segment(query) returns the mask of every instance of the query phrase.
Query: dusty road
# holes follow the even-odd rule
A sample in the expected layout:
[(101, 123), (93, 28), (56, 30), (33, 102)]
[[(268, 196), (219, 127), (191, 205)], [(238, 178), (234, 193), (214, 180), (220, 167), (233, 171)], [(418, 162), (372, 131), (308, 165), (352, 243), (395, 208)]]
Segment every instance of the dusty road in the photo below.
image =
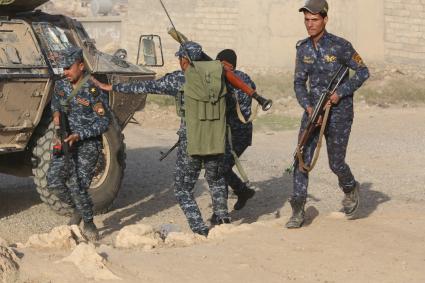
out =
[[(111, 212), (96, 218), (96, 222), (101, 228), (103, 238), (97, 250), (108, 258), (110, 269), (125, 282), (264, 282), (425, 282), (425, 217), (422, 209), (425, 198), (425, 175), (423, 167), (425, 152), (425, 108), (365, 108), (357, 111), (347, 158), (354, 174), (361, 183), (361, 203), (359, 219), (352, 221), (345, 220), (339, 213), (342, 195), (337, 186), (337, 180), (327, 167), (327, 157), (323, 149), (317, 166), (312, 174), (307, 207), (307, 226), (303, 229), (292, 231), (282, 228), (291, 212), (287, 200), (291, 192), (291, 177), (282, 172), (289, 163), (295, 143), (296, 131), (270, 132), (256, 132), (254, 144), (241, 159), (257, 192), (255, 196), (242, 211), (231, 211), (235, 225), (248, 224), (246, 231), (230, 234), (222, 238), (183, 248), (159, 248), (151, 251), (114, 249), (111, 245), (118, 231), (129, 224), (144, 223), (156, 227), (165, 223), (174, 223), (188, 231), (184, 217), (175, 201), (172, 190), (172, 176), (175, 154), (163, 162), (158, 162), (159, 152), (170, 147), (176, 139), (174, 124), (162, 129), (130, 125), (125, 130), (127, 149), (127, 168), (123, 186)], [(0, 175), (0, 236), (11, 244), (26, 241), (31, 234), (48, 232), (55, 226), (66, 223), (66, 218), (57, 216), (40, 202), (30, 179), (21, 179)], [(63, 257), (63, 253), (20, 249), (22, 282), (72, 282), (84, 277), (73, 265), (62, 263), (52, 263)], [(198, 182), (196, 195), (205, 219), (211, 214), (210, 199), (203, 179)], [(235, 198), (231, 196), (228, 207), (232, 208)]]

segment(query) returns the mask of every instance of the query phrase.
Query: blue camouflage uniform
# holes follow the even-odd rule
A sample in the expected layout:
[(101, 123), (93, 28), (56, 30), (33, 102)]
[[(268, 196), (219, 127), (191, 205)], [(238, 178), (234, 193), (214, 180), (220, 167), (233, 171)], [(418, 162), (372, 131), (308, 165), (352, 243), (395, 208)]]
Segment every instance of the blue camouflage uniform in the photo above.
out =
[[(252, 98), (229, 84), (227, 86), (229, 95), (226, 97), (227, 111), (226, 119), (231, 131), (233, 150), (239, 158), (252, 142), (252, 137), (253, 127), (252, 122), (242, 123), (239, 119), (236, 109), (237, 106), (236, 99), (238, 100), (241, 112), (245, 119), (248, 120), (251, 115), (251, 110)], [(232, 169), (236, 163), (230, 150), (230, 146), (227, 141), (225, 156), (224, 170), (226, 185), (230, 186), (236, 195), (240, 194), (243, 190), (247, 188), (245, 183), (234, 173)], [(235, 70), (234, 73), (253, 89), (256, 90), (256, 85), (247, 74), (239, 70)]]
[[(47, 180), (49, 189), (56, 193), (61, 200), (76, 208), (83, 218), (84, 222), (89, 222), (93, 220), (93, 205), (90, 197), (87, 191), (94, 175), (97, 162), (102, 149), (102, 145), (101, 134), (107, 131), (109, 124), (109, 119), (108, 112), (110, 111), (107, 94), (100, 90), (89, 81), (84, 83), (76, 95), (68, 103), (64, 102), (72, 95), (73, 87), (67, 79), (63, 79), (56, 82), (51, 102), (51, 107), (52, 113), (61, 111), (65, 111), (69, 123), (68, 135), (73, 134), (78, 134), (81, 139), (70, 147), (70, 156), (68, 164), (66, 164), (64, 155), (52, 155), (50, 166), (47, 175)], [(68, 104), (67, 108), (64, 104)]]
[[(346, 193), (352, 192), (356, 184), (355, 178), (345, 160), (347, 147), (354, 115), (353, 110), (353, 94), (369, 77), (368, 69), (359, 55), (348, 41), (325, 31), (324, 35), (320, 39), (317, 44), (317, 50), (314, 46), (313, 41), (309, 38), (299, 41), (297, 45), (296, 63), (294, 81), (294, 88), (298, 102), (305, 110), (309, 106), (314, 108), (321, 94), (326, 88), (334, 75), (341, 65), (346, 66), (355, 71), (352, 77), (346, 76), (336, 92), (341, 98), (338, 104), (332, 106), (325, 134), (330, 169), (337, 175), (340, 187)], [(293, 198), (305, 199), (307, 195), (308, 179), (308, 174), (299, 170), (297, 161), (295, 167), (293, 182), (294, 182)], [(306, 165), (310, 164), (319, 138), (319, 130), (305, 146), (303, 156)], [(305, 128), (308, 121), (308, 115), (305, 111), (301, 121), (300, 134)]]
[[(194, 187), (200, 173), (203, 163), (205, 170), (205, 177), (208, 183), (212, 199), (213, 212), (220, 219), (224, 219), (228, 218), (227, 195), (223, 173), (223, 155), (199, 156), (189, 156), (187, 152), (187, 147), (186, 124), (183, 116), (178, 133), (179, 137), (179, 143), (174, 178), (174, 192), (179, 204), (185, 215), (192, 231), (204, 235), (208, 233), (208, 227), (204, 222), (200, 211), (194, 197)], [(185, 79), (183, 71), (174, 71), (157, 80), (152, 80), (127, 83), (113, 84), (113, 91), (130, 94), (163, 94), (177, 97), (179, 93), (183, 90)], [(185, 56), (188, 51), (193, 61), (200, 58), (202, 50), (198, 44), (192, 42), (188, 42), (185, 50), (180, 49), (175, 56)], [(184, 98), (180, 101), (184, 105)]]

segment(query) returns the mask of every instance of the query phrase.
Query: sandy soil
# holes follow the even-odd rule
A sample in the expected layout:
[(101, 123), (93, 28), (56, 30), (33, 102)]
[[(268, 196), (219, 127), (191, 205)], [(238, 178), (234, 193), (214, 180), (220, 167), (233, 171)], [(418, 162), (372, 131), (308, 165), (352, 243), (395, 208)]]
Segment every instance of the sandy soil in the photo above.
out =
[[(307, 206), (307, 222), (304, 228), (297, 230), (288, 230), (283, 227), (290, 214), (288, 200), (292, 187), (292, 178), (282, 172), (290, 163), (297, 131), (270, 132), (256, 132), (253, 145), (241, 159), (257, 193), (243, 210), (230, 212), (235, 226), (247, 228), (184, 247), (144, 249), (117, 249), (112, 245), (119, 230), (128, 225), (143, 223), (157, 227), (162, 224), (171, 223), (179, 225), (184, 232), (189, 232), (185, 219), (173, 196), (172, 187), (172, 175), (175, 158), (175, 152), (164, 162), (157, 161), (160, 154), (175, 142), (177, 122), (175, 118), (165, 127), (162, 119), (140, 115), (138, 119), (145, 123), (142, 127), (131, 123), (125, 130), (127, 149), (127, 168), (123, 186), (111, 212), (97, 217), (96, 222), (101, 229), (102, 240), (95, 250), (107, 260), (107, 268), (122, 280), (116, 282), (361, 282), (425, 282), (425, 219), (422, 208), (425, 197), (425, 175), (423, 170), (425, 135), (425, 108), (377, 108), (363, 107), (357, 110), (347, 158), (354, 174), (361, 183), (361, 205), (358, 220), (347, 221), (340, 212), (342, 194), (338, 188), (336, 178), (327, 167), (327, 158), (324, 150), (312, 175)], [(54, 227), (66, 223), (66, 218), (55, 215), (46, 205), (40, 202), (31, 180), (0, 175), (0, 236), (10, 244), (27, 241), (29, 235), (48, 232)], [(95, 280), (71, 263), (59, 261), (69, 255), (70, 251), (39, 250), (19, 247), (14, 249), (20, 258), (21, 282), (91, 282)], [(211, 215), (210, 198), (203, 178), (197, 184), (196, 196), (205, 219)], [(230, 195), (229, 208), (233, 207), (236, 198)]]

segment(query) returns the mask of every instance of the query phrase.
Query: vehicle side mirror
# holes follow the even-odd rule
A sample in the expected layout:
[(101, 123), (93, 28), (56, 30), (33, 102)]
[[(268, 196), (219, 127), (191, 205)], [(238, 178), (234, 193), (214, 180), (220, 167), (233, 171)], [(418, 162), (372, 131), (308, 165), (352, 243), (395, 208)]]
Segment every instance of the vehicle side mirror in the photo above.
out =
[(164, 66), (164, 61), (162, 48), (162, 44), (160, 36), (156, 35), (141, 35), (139, 41), (138, 52), (136, 62), (137, 65), (140, 65), (152, 67), (160, 67)]

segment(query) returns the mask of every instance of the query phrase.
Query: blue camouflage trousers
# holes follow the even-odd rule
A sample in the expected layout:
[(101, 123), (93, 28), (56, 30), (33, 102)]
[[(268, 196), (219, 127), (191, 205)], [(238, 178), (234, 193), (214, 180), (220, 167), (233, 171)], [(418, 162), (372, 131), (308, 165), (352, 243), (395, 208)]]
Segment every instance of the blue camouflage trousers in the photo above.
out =
[[(232, 155), (230, 146), (227, 141), (226, 146), (226, 150), (224, 160), (224, 174), (226, 185), (226, 187), (230, 186), (236, 195), (242, 193), (247, 187), (246, 185), (233, 170), (233, 168), (235, 165), (235, 161), (233, 155)], [(238, 135), (232, 132), (232, 142), (233, 150), (239, 158), (243, 153), (251, 144), (251, 139), (248, 137), (242, 135)]]
[(210, 193), (212, 198), (212, 205), (214, 214), (220, 219), (228, 217), (227, 198), (227, 194), (223, 172), (223, 167), (224, 155), (198, 156), (189, 156), (187, 153), (187, 139), (184, 132), (180, 134), (180, 141), (177, 154), (175, 173), (174, 192), (178, 202), (186, 217), (191, 230), (196, 233), (209, 230), (203, 219), (201, 213), (194, 197), (194, 188), (200, 174), (203, 164), (205, 171), (205, 178), (209, 186)]
[(47, 175), (48, 188), (57, 195), (60, 200), (68, 204), (72, 207), (77, 209), (85, 222), (89, 222), (93, 220), (93, 204), (90, 196), (88, 193), (88, 189), (93, 178), (100, 153), (102, 149), (100, 140), (92, 139), (77, 142), (73, 147), (70, 156), (68, 164), (66, 164), (64, 155), (60, 156), (53, 155)]
[[(356, 182), (352, 173), (345, 161), (346, 153), (353, 120), (351, 119), (339, 122), (332, 122), (328, 123), (324, 134), (326, 141), (329, 165), (333, 173), (337, 175), (340, 188), (347, 193), (354, 189)], [(293, 198), (306, 198), (309, 178), (308, 174), (299, 170), (298, 163), (298, 159), (295, 164), (293, 179)], [(304, 161), (306, 165), (310, 165), (313, 157), (314, 151), (318, 142), (320, 129), (318, 127), (315, 132), (305, 146), (303, 152)], [(307, 115), (304, 115), (301, 124), (300, 131), (300, 135), (305, 128), (308, 121)]]

